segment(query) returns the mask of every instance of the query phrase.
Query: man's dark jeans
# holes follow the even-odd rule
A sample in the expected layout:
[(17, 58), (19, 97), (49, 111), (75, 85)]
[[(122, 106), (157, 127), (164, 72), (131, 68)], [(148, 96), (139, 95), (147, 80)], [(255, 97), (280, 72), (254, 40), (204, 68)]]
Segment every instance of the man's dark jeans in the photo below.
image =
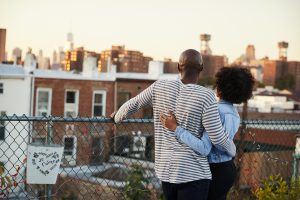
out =
[(209, 188), (209, 185), (211, 180), (205, 179), (201, 180), (198, 180), (190, 182), (178, 184), (170, 183), (166, 182), (162, 182), (162, 187), (164, 195), (166, 199), (167, 200), (207, 200)]

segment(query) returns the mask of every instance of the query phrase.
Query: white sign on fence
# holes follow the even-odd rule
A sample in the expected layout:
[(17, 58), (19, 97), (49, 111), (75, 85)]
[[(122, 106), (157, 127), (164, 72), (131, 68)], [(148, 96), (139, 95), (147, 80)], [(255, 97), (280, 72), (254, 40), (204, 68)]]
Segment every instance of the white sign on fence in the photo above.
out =
[(61, 162), (63, 150), (63, 146), (55, 145), (49, 145), (33, 144), (29, 144), (28, 146), (27, 159), (27, 183), (30, 184), (55, 184), (59, 170), (59, 167)]

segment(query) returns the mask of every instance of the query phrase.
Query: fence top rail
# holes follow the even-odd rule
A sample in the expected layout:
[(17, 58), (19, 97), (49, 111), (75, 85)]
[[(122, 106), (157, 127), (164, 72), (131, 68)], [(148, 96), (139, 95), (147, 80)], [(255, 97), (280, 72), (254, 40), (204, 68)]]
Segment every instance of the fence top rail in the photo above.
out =
[(242, 120), (241, 123), (243, 125), (300, 125), (300, 120), (281, 120), (265, 119), (258, 119), (254, 120)]
[[(87, 122), (96, 123), (94, 122), (101, 123), (113, 123), (112, 119), (108, 117), (77, 117), (73, 117), (49, 116), (28, 116), (24, 115), (20, 116), (14, 115), (10, 116), (4, 115), (0, 117), (0, 121), (43, 121), (48, 122), (46, 121), (59, 122)], [(241, 125), (300, 125), (300, 120), (276, 120), (258, 119), (256, 120), (243, 120), (241, 121)], [(141, 119), (134, 118), (130, 119), (127, 119), (121, 122), (124, 123), (153, 123), (153, 119)]]
[[(112, 119), (109, 117), (78, 117), (72, 117), (52, 116), (28, 116), (24, 115), (20, 116), (14, 115), (10, 116), (5, 115), (1, 116), (0, 117), (0, 121), (39, 121), (50, 122), (48, 121), (55, 122), (85, 122), (96, 123), (94, 122), (101, 123), (114, 123)], [(121, 122), (123, 123), (153, 123), (153, 119), (127, 119), (123, 121)]]

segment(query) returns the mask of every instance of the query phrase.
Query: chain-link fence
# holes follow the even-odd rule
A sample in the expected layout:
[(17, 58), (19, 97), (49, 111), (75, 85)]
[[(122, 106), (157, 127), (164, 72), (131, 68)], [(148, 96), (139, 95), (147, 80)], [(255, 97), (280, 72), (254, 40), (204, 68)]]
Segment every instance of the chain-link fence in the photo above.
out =
[[(109, 118), (73, 118), (51, 117), (1, 116), (0, 121), (0, 150), (1, 198), (16, 199), (123, 199), (162, 199), (161, 185), (154, 172), (154, 129), (152, 120), (140, 119), (131, 119), (115, 126)], [(294, 155), (296, 139), (296, 135), (300, 130), (300, 121), (268, 121), (256, 120), (254, 121), (243, 121), (239, 131), (236, 135), (235, 140), (237, 147), (237, 154), (235, 161), (239, 172), (234, 188), (239, 192), (243, 192), (259, 186), (261, 180), (271, 175), (280, 174), (284, 179), (289, 180), (293, 173)], [(35, 160), (27, 160), (28, 153), (27, 148), (32, 144), (42, 147), (48, 144), (56, 144), (64, 147), (61, 160), (58, 164), (52, 159), (50, 154), (36, 154)], [(38, 171), (46, 176), (55, 166), (59, 165), (58, 177), (55, 184), (28, 184), (26, 175), (29, 169), (29, 164), (34, 166)]]

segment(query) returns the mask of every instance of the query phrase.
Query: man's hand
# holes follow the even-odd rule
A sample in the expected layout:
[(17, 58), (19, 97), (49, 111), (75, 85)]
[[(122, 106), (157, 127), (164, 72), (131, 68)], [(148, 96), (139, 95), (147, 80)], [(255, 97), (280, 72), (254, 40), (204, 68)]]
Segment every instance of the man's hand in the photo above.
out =
[(167, 128), (172, 131), (175, 131), (177, 127), (177, 121), (175, 115), (171, 112), (169, 112), (168, 115), (166, 115), (162, 113), (160, 113), (160, 121), (165, 128)]
[(114, 112), (110, 114), (110, 118), (113, 120), (114, 124), (115, 122), (114, 118), (117, 111), (114, 111)]

